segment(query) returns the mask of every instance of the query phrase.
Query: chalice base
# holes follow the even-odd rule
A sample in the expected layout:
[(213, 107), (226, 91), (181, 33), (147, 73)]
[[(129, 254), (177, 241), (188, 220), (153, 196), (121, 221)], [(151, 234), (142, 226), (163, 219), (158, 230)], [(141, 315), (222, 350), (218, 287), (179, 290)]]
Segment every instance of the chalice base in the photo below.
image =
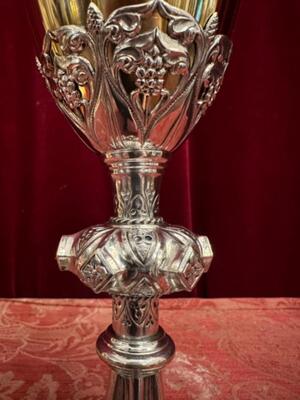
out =
[(107, 396), (107, 400), (164, 400), (162, 381), (161, 378), (161, 369), (172, 360), (175, 352), (175, 345), (171, 338), (166, 334), (162, 328), (157, 326), (156, 333), (142, 336), (137, 336), (137, 330), (128, 331), (123, 335), (116, 332), (112, 324), (108, 329), (99, 336), (97, 343), (97, 353), (102, 360), (112, 368), (111, 378)]
[(140, 374), (140, 371), (137, 370), (133, 372), (132, 376), (126, 376), (113, 371), (111, 375), (110, 387), (108, 391), (107, 400), (164, 400), (163, 389), (161, 379), (161, 373), (159, 372), (155, 374), (145, 376)]

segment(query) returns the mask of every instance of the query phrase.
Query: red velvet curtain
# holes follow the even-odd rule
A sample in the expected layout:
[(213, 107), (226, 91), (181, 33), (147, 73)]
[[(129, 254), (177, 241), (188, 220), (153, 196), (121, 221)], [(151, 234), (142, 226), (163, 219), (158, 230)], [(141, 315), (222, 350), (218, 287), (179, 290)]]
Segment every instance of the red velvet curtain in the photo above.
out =
[[(296, 0), (285, 2), (278, 0), (242, 0), (233, 36), (234, 50), (230, 66), (221, 92), (212, 108), (198, 125), (189, 141), (173, 156), (163, 182), (162, 195), (162, 214), (168, 222), (186, 226), (196, 232), (209, 235), (215, 251), (215, 258), (210, 271), (192, 294), (210, 297), (226, 296), (299, 296), (300, 265), (299, 258), (300, 198), (299, 74), (299, 46), (300, 2)], [(93, 295), (73, 275), (59, 272), (54, 257), (60, 236), (64, 233), (73, 233), (90, 225), (106, 221), (112, 212), (111, 183), (104, 162), (82, 145), (54, 104), (35, 67), (31, 33), (23, 10), (19, 8), (19, 2), (1, 1), (1, 9), (1, 137), (1, 167), (0, 174), (1, 204), (0, 255), (1, 259), (0, 280), (0, 296), (83, 297)]]

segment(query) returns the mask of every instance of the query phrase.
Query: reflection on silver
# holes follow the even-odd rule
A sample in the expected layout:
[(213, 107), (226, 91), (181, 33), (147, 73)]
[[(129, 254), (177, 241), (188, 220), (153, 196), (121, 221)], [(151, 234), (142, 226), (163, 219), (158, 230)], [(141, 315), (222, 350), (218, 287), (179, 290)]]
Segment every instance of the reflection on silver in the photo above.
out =
[(218, 13), (213, 13), (203, 29), (190, 14), (161, 0), (152, 1), (117, 8), (105, 20), (98, 6), (91, 2), (88, 8), (85, 26), (65, 25), (46, 33), (42, 54), (38, 61), (38, 66), (58, 106), (68, 117), (79, 133), (93, 149), (104, 154), (115, 185), (115, 215), (105, 226), (98, 225), (61, 239), (57, 254), (58, 263), (61, 269), (71, 271), (96, 293), (107, 292), (113, 296), (113, 324), (98, 338), (97, 353), (113, 370), (108, 400), (163, 400), (160, 371), (172, 358), (175, 350), (174, 343), (158, 324), (159, 297), (166, 294), (194, 288), (202, 274), (208, 270), (213, 256), (209, 240), (203, 236), (197, 236), (183, 228), (167, 225), (159, 215), (159, 191), (161, 176), (169, 155), (185, 138), (212, 103), (221, 85), (231, 52), (231, 43), (227, 37), (218, 34)]
[[(215, 34), (218, 26), (218, 17), (216, 12), (209, 19), (204, 30), (200, 27), (193, 17), (161, 0), (155, 0), (142, 4), (123, 7), (116, 10), (104, 21), (102, 14), (95, 4), (91, 3), (88, 9), (85, 27), (70, 25), (47, 32), (44, 43), (43, 54), (38, 61), (38, 65), (58, 105), (87, 139), (96, 151), (106, 153), (114, 150), (127, 149), (156, 149), (171, 151), (182, 142), (213, 101), (220, 87), (228, 62), (231, 50), (231, 43), (227, 37)], [(144, 31), (144, 26), (147, 19), (157, 13), (166, 23), (165, 32), (158, 27)]]
[[(115, 295), (121, 294), (139, 296), (159, 296), (183, 290), (192, 290), (203, 273), (207, 271), (212, 258), (212, 251), (207, 237), (199, 237), (182, 228), (161, 224), (163, 225), (119, 225), (106, 227), (98, 226), (93, 228), (94, 235), (89, 238), (90, 228), (74, 235), (62, 238), (57, 254), (57, 259), (61, 269), (70, 271), (77, 275), (80, 279), (96, 293), (105, 292)], [(68, 251), (65, 246), (70, 246)]]

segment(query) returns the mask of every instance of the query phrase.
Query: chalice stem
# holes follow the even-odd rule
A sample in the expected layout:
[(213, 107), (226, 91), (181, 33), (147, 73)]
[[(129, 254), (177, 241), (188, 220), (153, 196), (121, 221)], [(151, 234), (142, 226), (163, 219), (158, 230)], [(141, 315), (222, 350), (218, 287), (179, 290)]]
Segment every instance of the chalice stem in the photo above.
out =
[(173, 358), (175, 350), (175, 346), (172, 340), (163, 330), (158, 323), (158, 315), (159, 301), (158, 297), (152, 296), (147, 297), (139, 296), (113, 296), (113, 320), (112, 324), (105, 332), (101, 334), (97, 342), (97, 351), (101, 359), (109, 365), (112, 369), (111, 379), (107, 397), (107, 400), (163, 400), (164, 398), (160, 370)]

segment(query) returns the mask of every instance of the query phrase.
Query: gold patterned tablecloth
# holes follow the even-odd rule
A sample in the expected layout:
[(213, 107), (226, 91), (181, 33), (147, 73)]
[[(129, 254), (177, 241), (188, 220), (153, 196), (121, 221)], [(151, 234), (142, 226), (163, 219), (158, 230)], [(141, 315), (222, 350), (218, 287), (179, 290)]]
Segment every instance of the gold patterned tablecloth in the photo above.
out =
[[(191, 299), (161, 300), (161, 323), (167, 332), (173, 336), (177, 346), (176, 357), (164, 372), (166, 400), (224, 400), (228, 399), (249, 400), (300, 400), (300, 299), (225, 299), (211, 300)], [(22, 399), (27, 400), (104, 400), (110, 370), (97, 358), (95, 351), (95, 341), (100, 332), (104, 330), (111, 320), (111, 300), (58, 300), (2, 299), (0, 303), (0, 400)]]

